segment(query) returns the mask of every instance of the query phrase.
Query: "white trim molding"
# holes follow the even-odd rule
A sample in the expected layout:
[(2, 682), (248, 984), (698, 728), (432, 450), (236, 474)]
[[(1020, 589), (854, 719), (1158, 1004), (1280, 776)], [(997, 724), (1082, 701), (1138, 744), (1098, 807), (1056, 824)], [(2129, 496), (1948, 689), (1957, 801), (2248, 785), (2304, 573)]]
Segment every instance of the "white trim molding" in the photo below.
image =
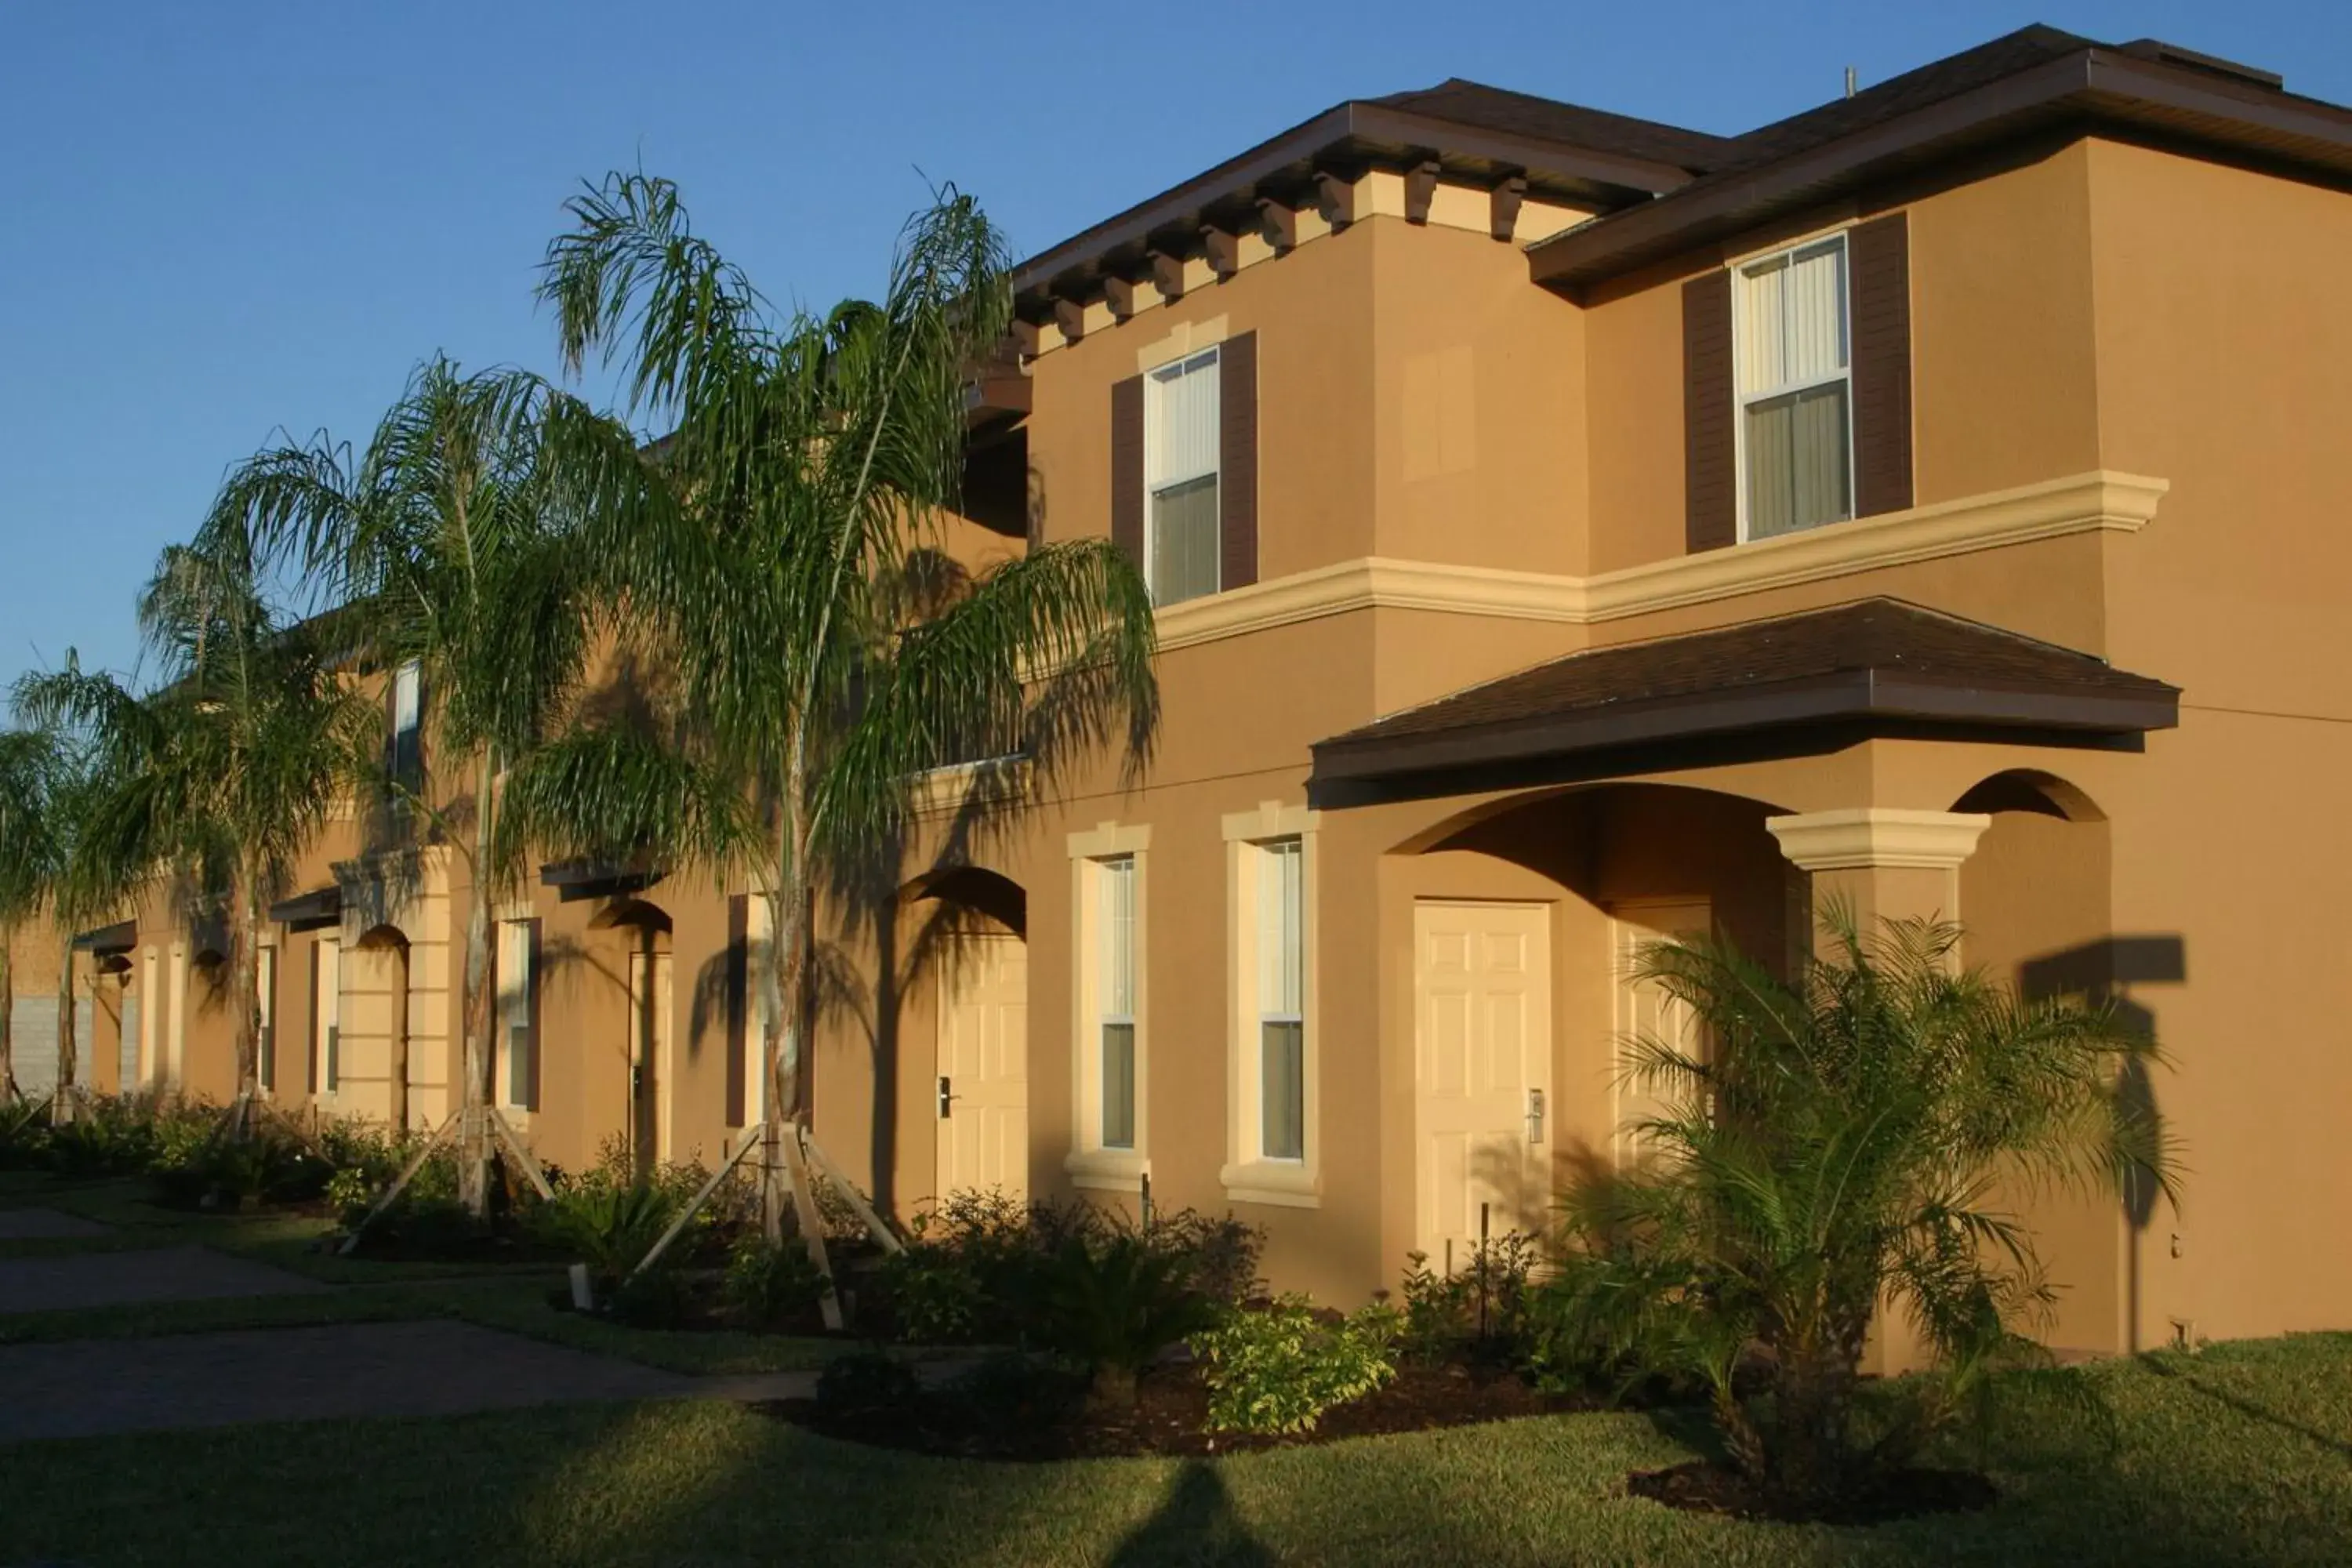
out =
[[(1252, 809), (1222, 816), (1227, 874), (1227, 1158), (1219, 1176), (1229, 1202), (1308, 1208), (1320, 1205), (1319, 1040), (1317, 949), (1317, 837), (1322, 815), (1305, 806), (1269, 800)], [(1299, 1159), (1269, 1159), (1263, 1154), (1261, 1028), (1258, 932), (1260, 846), (1287, 840), (1298, 844), (1301, 1054), (1303, 1151)]]
[[(1105, 821), (1090, 830), (1069, 834), (1066, 842), (1071, 866), (1072, 989), (1071, 1005), (1072, 1144), (1063, 1165), (1074, 1186), (1132, 1194), (1150, 1173), (1149, 873), (1147, 868), (1151, 826)], [(1105, 1148), (1101, 1141), (1101, 1035), (1097, 1024), (1097, 990), (1101, 984), (1100, 867), (1104, 861), (1121, 858), (1132, 861), (1131, 989), (1130, 1014), (1133, 1034), (1133, 1141), (1129, 1148)]]
[(2004, 490), (1839, 522), (1772, 538), (1586, 576), (1533, 573), (1376, 556), (1361, 557), (1165, 607), (1157, 613), (1159, 647), (1166, 650), (1366, 608), (1401, 608), (1571, 625), (1590, 625), (1956, 555), (2081, 533), (2137, 532), (2153, 519), (2168, 480), (2101, 469)]
[(1992, 820), (1989, 815), (1874, 807), (1859, 807), (1768, 817), (1765, 824), (1788, 860), (1805, 872), (1883, 868), (1951, 870), (1967, 860)]

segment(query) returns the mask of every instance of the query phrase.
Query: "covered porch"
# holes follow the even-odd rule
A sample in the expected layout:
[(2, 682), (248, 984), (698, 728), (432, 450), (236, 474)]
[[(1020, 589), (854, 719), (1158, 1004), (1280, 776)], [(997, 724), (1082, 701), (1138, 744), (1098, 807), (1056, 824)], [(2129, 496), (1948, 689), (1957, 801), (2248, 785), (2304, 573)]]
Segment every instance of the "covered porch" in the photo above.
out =
[[(1376, 1042), (1377, 1072), (1325, 1075), (1325, 1127), (1377, 1129), (1377, 1137), (1332, 1137), (1325, 1184), (1379, 1194), (1356, 1223), (1375, 1284), (1391, 1284), (1408, 1252), (1465, 1260), (1481, 1235), (1542, 1227), (1557, 1194), (1578, 1176), (1640, 1157), (1625, 1124), (1643, 1109), (1617, 1066), (1626, 1036), (1688, 1029), (1670, 1002), (1632, 978), (1633, 957), (1656, 937), (1706, 931), (1786, 974), (1812, 946), (1823, 908), (1840, 900), (1860, 919), (1930, 917), (1966, 924), (1965, 959), (2031, 991), (2104, 992), (2115, 983), (2107, 819), (2096, 800), (2135, 764), (2147, 731), (2174, 722), (2177, 692), (2084, 655), (1887, 600), (1576, 654), (1319, 743), (1311, 789), (1324, 839), (1320, 961), (1326, 973), (1377, 973), (1377, 985), (1332, 988), (1321, 1000), (1325, 1040)], [(2039, 1196), (2024, 1201), (2063, 1302), (2045, 1334), (2059, 1346), (2108, 1351), (2152, 1342), (2137, 1318), (2137, 1217), (2109, 1202)]]

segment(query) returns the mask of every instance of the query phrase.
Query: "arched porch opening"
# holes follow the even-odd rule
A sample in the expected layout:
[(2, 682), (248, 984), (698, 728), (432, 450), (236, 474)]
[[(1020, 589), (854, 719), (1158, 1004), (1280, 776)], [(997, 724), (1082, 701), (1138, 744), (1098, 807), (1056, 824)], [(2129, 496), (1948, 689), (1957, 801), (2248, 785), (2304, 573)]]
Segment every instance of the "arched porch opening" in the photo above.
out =
[(1399, 843), (1383, 880), (1381, 952), (1410, 953), (1410, 970), (1390, 992), (1412, 998), (1387, 1058), (1411, 1073), (1414, 1138), (1410, 1215), (1392, 1210), (1388, 1222), (1438, 1268), (1465, 1265), (1483, 1234), (1549, 1229), (1558, 1193), (1581, 1176), (1620, 1168), (1646, 1157), (1635, 1124), (1660, 1108), (1622, 1068), (1624, 1041), (1637, 1035), (1663, 1036), (1704, 1049), (1687, 1013), (1636, 972), (1642, 951), (1659, 940), (1697, 935), (1726, 941), (1780, 973), (1810, 945), (1809, 887), (1766, 826), (1778, 805), (1726, 792), (1646, 783), (1601, 783), (1484, 802)]
[(1024, 1201), (1032, 1188), (1029, 1163), (1027, 890), (996, 870), (967, 864), (936, 869), (908, 881), (899, 891), (900, 918), (889, 937), (902, 951), (886, 955), (893, 994), (878, 1012), (875, 1061), (877, 1109), (894, 1107), (896, 1113), (877, 1115), (873, 1168), (880, 1184), (939, 1199), (961, 1190), (996, 1190)]
[(340, 1092), (364, 1112), (379, 1113), (394, 1129), (413, 1130), (419, 1125), (412, 1047), (413, 1019), (410, 937), (401, 927), (386, 922), (371, 927), (348, 947), (340, 965), (341, 985)]
[(622, 1004), (619, 1027), (608, 1059), (617, 1061), (626, 1113), (623, 1122), (625, 1154), (631, 1169), (642, 1176), (672, 1157), (667, 1099), (676, 1078), (672, 918), (662, 907), (636, 897), (615, 899), (589, 921), (588, 938), (593, 965), (617, 990)]

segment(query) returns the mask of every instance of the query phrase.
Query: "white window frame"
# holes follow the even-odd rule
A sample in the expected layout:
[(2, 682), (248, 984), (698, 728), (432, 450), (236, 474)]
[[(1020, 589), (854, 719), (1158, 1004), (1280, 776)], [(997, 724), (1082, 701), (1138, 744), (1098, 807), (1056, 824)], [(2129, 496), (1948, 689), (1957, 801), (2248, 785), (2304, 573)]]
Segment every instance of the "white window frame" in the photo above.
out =
[[(1223, 417), (1222, 342), (1176, 356), (1144, 371), (1143, 558), (1148, 587), (1156, 606), (1161, 604), (1156, 575), (1158, 512), (1155, 503), (1160, 492), (1205, 478), (1213, 479), (1212, 512), (1221, 522), (1213, 531), (1217, 555), (1214, 586), (1207, 593), (1174, 602), (1181, 604), (1209, 598), (1223, 591)], [(1160, 473), (1160, 404), (1172, 371), (1177, 380), (1189, 380), (1195, 374), (1207, 375), (1217, 401), (1215, 423), (1220, 435), (1214, 465), (1208, 468), (1171, 478)]]
[[(1103, 823), (1092, 831), (1070, 835), (1073, 1000), (1072, 1026), (1073, 1144), (1064, 1167), (1075, 1186), (1133, 1194), (1150, 1173), (1149, 868), (1150, 826)], [(1104, 1011), (1104, 866), (1123, 861), (1131, 868), (1129, 1009), (1121, 1016), (1107, 1017)], [(1103, 1143), (1103, 1025), (1124, 1021), (1133, 1029), (1133, 1139), (1129, 1146), (1110, 1147)]]
[[(1733, 318), (1735, 478), (1738, 542), (1749, 542), (1749, 478), (1746, 436), (1750, 405), (1832, 384), (1844, 385), (1847, 517), (1768, 537), (1783, 538), (1853, 520), (1855, 514), (1854, 430), (1856, 413), (1852, 379), (1853, 342), (1853, 293), (1852, 259), (1845, 229), (1837, 229), (1730, 262)], [(1840, 304), (1845, 363), (1833, 374), (1792, 381), (1752, 392), (1747, 390), (1748, 372), (1745, 351), (1746, 275), (1776, 260), (1792, 264), (1799, 254), (1833, 247), (1840, 252), (1843, 291)]]
[[(1313, 1208), (1320, 1205), (1320, 1154), (1318, 927), (1318, 812), (1268, 800), (1255, 809), (1225, 816), (1221, 824), (1226, 847), (1228, 953), (1227, 1159), (1220, 1177), (1230, 1202)], [(1264, 1147), (1263, 1027), (1270, 1016), (1262, 1005), (1262, 877), (1275, 863), (1266, 847), (1296, 842), (1300, 882), (1298, 918), (1303, 1149), (1300, 1158), (1268, 1157)]]
[[(531, 964), (530, 914), (503, 911), (499, 918), (496, 975), (493, 1079), (497, 1104), (501, 1110), (527, 1116), (531, 1108), (513, 1092), (512, 1036), (514, 1028), (530, 1024), (532, 988), (540, 980)], [(541, 1042), (534, 1034), (530, 1048), (535, 1058), (540, 1051)]]
[(257, 1085), (265, 1098), (274, 1098), (277, 1090), (276, 1037), (276, 994), (279, 977), (279, 949), (274, 941), (258, 942), (255, 949), (257, 1021)]
[(769, 892), (755, 887), (748, 892), (745, 915), (744, 1000), (743, 1103), (747, 1127), (764, 1125), (767, 1119), (772, 1075), (767, 1044), (775, 1010), (769, 988), (772, 908)]
[(318, 940), (318, 994), (312, 1040), (319, 1093), (322, 1097), (339, 1097), (341, 1087), (341, 963), (343, 948), (339, 935), (321, 935)]

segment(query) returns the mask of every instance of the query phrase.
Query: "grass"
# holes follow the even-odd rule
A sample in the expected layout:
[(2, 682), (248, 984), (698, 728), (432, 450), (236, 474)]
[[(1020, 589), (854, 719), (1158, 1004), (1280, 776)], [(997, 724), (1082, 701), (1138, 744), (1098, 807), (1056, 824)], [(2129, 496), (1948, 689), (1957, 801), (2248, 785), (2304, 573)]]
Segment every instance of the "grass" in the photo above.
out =
[(14, 1182), (0, 1189), (0, 1208), (37, 1205), (80, 1215), (115, 1227), (102, 1237), (0, 1242), (0, 1259), (197, 1244), (341, 1287), (329, 1292), (144, 1304), (0, 1316), (0, 1343), (145, 1337), (163, 1334), (447, 1317), (677, 1372), (707, 1375), (820, 1368), (845, 1348), (839, 1341), (722, 1331), (667, 1332), (647, 1331), (560, 1310), (549, 1299), (562, 1289), (562, 1272), (548, 1264), (404, 1262), (337, 1257), (318, 1247), (330, 1225), (322, 1218), (281, 1215), (215, 1215), (161, 1207), (146, 1201), (146, 1185), (137, 1179), (71, 1184)]
[(827, 1442), (735, 1407), (699, 1404), (567, 1408), (444, 1421), (249, 1428), (227, 1444), (212, 1433), (16, 1447), (0, 1468), (0, 1561), (184, 1562), (198, 1527), (206, 1559), (257, 1565), (318, 1562), (323, 1543), (353, 1568), (454, 1560), (597, 1564), (832, 1561), (867, 1563), (1625, 1563), (1742, 1565), (2071, 1563), (2075, 1564), (2339, 1563), (2352, 1511), (2352, 1336), (2298, 1336), (2103, 1368), (2122, 1426), (2117, 1451), (2042, 1436), (1995, 1463), (2005, 1500), (1990, 1510), (1858, 1530), (1757, 1525), (1678, 1513), (1622, 1495), (1625, 1471), (1672, 1462), (1688, 1451), (1639, 1415), (1571, 1415), (1198, 1462), (1116, 1461), (1023, 1467), (929, 1460)]

